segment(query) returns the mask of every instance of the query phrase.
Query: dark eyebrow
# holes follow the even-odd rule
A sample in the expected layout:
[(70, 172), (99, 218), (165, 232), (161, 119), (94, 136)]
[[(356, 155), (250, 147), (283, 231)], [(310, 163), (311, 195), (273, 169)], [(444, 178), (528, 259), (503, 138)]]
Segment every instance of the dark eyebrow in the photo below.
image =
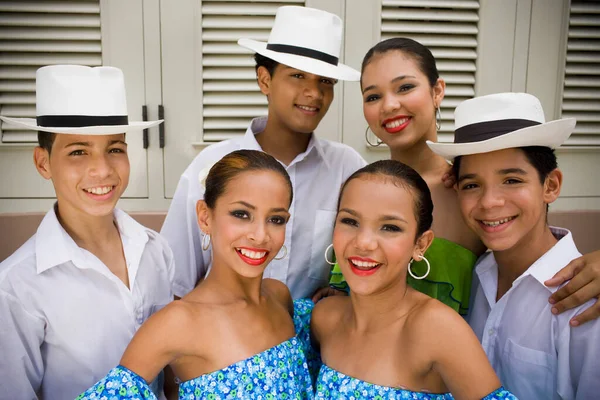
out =
[(109, 146), (116, 144), (121, 144), (125, 146), (127, 146), (127, 143), (122, 140), (112, 140), (111, 142), (110, 140)]
[(251, 204), (244, 201), (236, 201), (229, 204), (239, 204), (244, 205), (244, 206), (253, 210), (257, 209), (256, 208), (255, 206), (251, 205)]
[(359, 216), (358, 213), (350, 209), (343, 208), (338, 211), (338, 213), (343, 212), (345, 212), (352, 215), (357, 217)]
[[(409, 78), (416, 78), (415, 76), (409, 75), (403, 75), (396, 77), (390, 81), (393, 83)], [(363, 94), (367, 91), (374, 89), (378, 86), (374, 85), (371, 85), (363, 89), (362, 92)]]
[(459, 183), (463, 181), (463, 180), (470, 179), (474, 179), (476, 176), (476, 174), (465, 174), (458, 177), (457, 183)]
[(74, 146), (80, 146), (89, 147), (92, 145), (88, 142), (73, 142), (66, 145), (65, 144), (65, 148), (71, 147)]
[(383, 221), (399, 221), (403, 222), (407, 224), (408, 222), (404, 219), (398, 216), (389, 215), (385, 215), (380, 219)]
[(505, 169), (502, 169), (497, 172), (498, 174), (503, 175), (510, 174), (527, 175), (527, 172), (524, 170), (520, 168), (509, 168)]

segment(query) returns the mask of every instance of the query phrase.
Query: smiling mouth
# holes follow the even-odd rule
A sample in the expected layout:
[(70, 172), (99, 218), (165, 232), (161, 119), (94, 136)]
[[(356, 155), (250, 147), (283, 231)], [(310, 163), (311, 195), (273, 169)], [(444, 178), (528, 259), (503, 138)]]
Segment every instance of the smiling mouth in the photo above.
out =
[(509, 217), (502, 219), (493, 221), (485, 220), (479, 220), (479, 222), (486, 226), (491, 227), (497, 227), (513, 220), (517, 217), (515, 216), (511, 216), (513, 217)]
[(384, 127), (388, 129), (392, 129), (397, 128), (402, 125), (406, 123), (411, 118), (409, 117), (405, 117), (403, 118), (397, 119), (387, 123), (383, 124)]
[(354, 273), (359, 276), (367, 276), (371, 275), (377, 271), (382, 264), (377, 262), (361, 260), (357, 259), (349, 258), (348, 261), (351, 268)]
[(114, 190), (115, 186), (100, 186), (98, 187), (87, 188), (83, 189), (83, 190), (90, 194), (102, 196), (107, 194)]
[(321, 108), (295, 104), (297, 105), (295, 106), (304, 111), (314, 113), (318, 112), (320, 109)]
[(254, 266), (258, 266), (263, 264), (267, 259), (269, 252), (265, 250), (252, 250), (245, 248), (235, 248), (238, 255), (245, 263)]

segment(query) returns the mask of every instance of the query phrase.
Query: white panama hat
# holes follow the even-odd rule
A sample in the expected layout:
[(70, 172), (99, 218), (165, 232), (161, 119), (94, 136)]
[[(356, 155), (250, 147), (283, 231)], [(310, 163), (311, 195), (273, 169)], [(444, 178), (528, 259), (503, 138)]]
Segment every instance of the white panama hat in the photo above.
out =
[(428, 146), (436, 153), (451, 161), (457, 156), (484, 153), (505, 149), (532, 146), (540, 146), (552, 148), (558, 147), (567, 140), (575, 128), (576, 122), (575, 118), (567, 118), (546, 122), (540, 101), (533, 95), (525, 93), (499, 93), (474, 98), (460, 103), (455, 110), (455, 128), (454, 143), (438, 143), (427, 141)]
[(54, 65), (39, 68), (36, 73), (36, 118), (13, 118), (0, 116), (3, 121), (9, 124), (29, 129), (54, 133), (96, 135), (104, 135), (121, 133), (149, 128), (160, 124), (162, 120), (154, 121), (134, 122), (128, 121), (124, 78), (121, 70), (114, 67), (91, 67), (76, 65)]
[(342, 20), (335, 14), (312, 8), (297, 6), (282, 6), (277, 9), (275, 21), (269, 36), (267, 43), (245, 38), (238, 40), (238, 44), (244, 47), (280, 63), (306, 72), (325, 77), (351, 81), (360, 81), (360, 72), (339, 62), (339, 57), (343, 34), (343, 27)]

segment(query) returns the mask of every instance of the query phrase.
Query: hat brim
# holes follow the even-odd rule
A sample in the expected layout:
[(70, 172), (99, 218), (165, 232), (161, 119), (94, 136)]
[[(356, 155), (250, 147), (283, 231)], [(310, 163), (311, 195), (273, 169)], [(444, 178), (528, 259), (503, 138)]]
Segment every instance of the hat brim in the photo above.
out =
[(36, 119), (30, 118), (15, 118), (0, 116), (0, 119), (6, 123), (23, 128), (33, 130), (48, 132), (52, 133), (71, 134), (96, 135), (107, 135), (131, 132), (131, 131), (147, 129), (158, 125), (163, 122), (163, 120), (151, 121), (135, 121), (131, 122), (127, 125), (85, 126), (87, 127), (48, 127), (38, 126)]
[(427, 144), (432, 151), (451, 161), (458, 156), (491, 152), (505, 149), (532, 146), (540, 146), (552, 148), (558, 147), (565, 142), (572, 133), (576, 124), (576, 118), (565, 118), (521, 129), (487, 140), (477, 142), (454, 144), (456, 143), (438, 143), (427, 140)]
[(243, 47), (253, 51), (287, 66), (320, 76), (348, 81), (360, 81), (360, 72), (342, 63), (335, 65), (308, 57), (285, 53), (278, 52), (266, 49), (268, 43), (244, 38), (238, 40), (238, 44)]

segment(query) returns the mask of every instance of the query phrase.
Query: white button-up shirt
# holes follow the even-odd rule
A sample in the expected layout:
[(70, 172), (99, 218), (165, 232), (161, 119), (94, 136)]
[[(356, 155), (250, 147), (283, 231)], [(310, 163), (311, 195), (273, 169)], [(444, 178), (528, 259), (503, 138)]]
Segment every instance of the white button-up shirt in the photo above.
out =
[(497, 303), (498, 266), (492, 253), (484, 255), (475, 268), (472, 302), (468, 321), (480, 340), (489, 360), (504, 386), (518, 397), (526, 400), (575, 399), (586, 400), (600, 398), (600, 320), (595, 320), (575, 328), (569, 326), (570, 319), (591, 305), (594, 301), (558, 315), (551, 314), (548, 298), (557, 288), (545, 287), (544, 282), (574, 259), (580, 256), (569, 231), (558, 228), (551, 228), (554, 235), (559, 241), (514, 281), (509, 291)]
[[(330, 267), (324, 260), (325, 249), (332, 241), (332, 232), (335, 219), (338, 195), (342, 184), (352, 173), (366, 164), (360, 155), (347, 145), (320, 139), (313, 134), (306, 151), (300, 154), (285, 168), (292, 182), (294, 194), (290, 210), (291, 217), (286, 227), (285, 245), (289, 254), (281, 260), (273, 260), (265, 270), (264, 277), (277, 279), (287, 284), (294, 298), (310, 296), (317, 288), (328, 285)], [(262, 132), (266, 124), (266, 116), (253, 120), (243, 137), (225, 141), (207, 147), (197, 156), (182, 175), (161, 231), (173, 250), (175, 261), (174, 294), (181, 297), (193, 289), (199, 280), (207, 274), (211, 264), (210, 249), (203, 252), (201, 244), (201, 232), (197, 223), (196, 202), (204, 196), (204, 188), (200, 186), (198, 177), (200, 172), (230, 152), (241, 149), (262, 150), (254, 135)]]
[(156, 233), (144, 227), (120, 210), (114, 210), (114, 217), (120, 233), (129, 276), (130, 289), (93, 254), (79, 247), (61, 226), (53, 209), (46, 214), (35, 235), (0, 265), (0, 398), (13, 400), (26, 399), (62, 400), (74, 398), (106, 375), (110, 369), (117, 365), (124, 351), (137, 329), (154, 312), (172, 300), (171, 285), (174, 267), (172, 253), (165, 240)]

